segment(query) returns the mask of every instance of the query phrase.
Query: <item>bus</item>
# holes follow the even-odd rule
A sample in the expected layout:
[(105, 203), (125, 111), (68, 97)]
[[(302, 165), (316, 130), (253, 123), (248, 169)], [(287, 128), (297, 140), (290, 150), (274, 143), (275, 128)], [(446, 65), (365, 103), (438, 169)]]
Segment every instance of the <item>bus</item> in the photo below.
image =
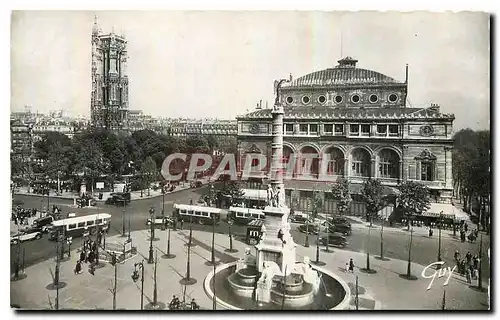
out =
[(178, 221), (190, 222), (197, 223), (201, 225), (206, 224), (219, 224), (221, 214), (224, 210), (217, 208), (210, 207), (204, 206), (188, 205), (180, 204), (174, 204), (174, 218), (177, 218)]
[(247, 225), (251, 221), (256, 219), (259, 220), (265, 220), (265, 215), (263, 211), (258, 209), (238, 207), (232, 206), (229, 209), (228, 215), (227, 217), (228, 221), (232, 220), (236, 224), (240, 224)]
[(75, 237), (82, 236), (86, 233), (91, 235), (95, 235), (99, 230), (108, 231), (111, 221), (111, 215), (107, 213), (98, 213), (89, 215), (71, 218), (62, 219), (58, 220), (52, 222), (51, 227), (50, 240), (57, 240), (59, 234), (63, 234), (67, 237)]

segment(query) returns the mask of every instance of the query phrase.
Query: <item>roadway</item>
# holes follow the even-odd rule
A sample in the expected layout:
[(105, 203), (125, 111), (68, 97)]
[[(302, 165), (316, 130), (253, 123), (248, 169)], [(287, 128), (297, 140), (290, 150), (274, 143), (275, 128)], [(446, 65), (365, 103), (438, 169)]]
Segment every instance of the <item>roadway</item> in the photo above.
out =
[[(130, 219), (131, 231), (148, 229), (146, 222), (149, 215), (149, 209), (152, 205), (156, 210), (156, 214), (161, 214), (162, 202), (162, 196), (154, 198), (132, 201), (125, 209), (125, 228), (128, 233), (128, 219)], [(60, 206), (63, 213), (74, 212), (78, 215), (89, 214), (99, 212), (111, 213), (111, 228), (108, 235), (122, 234), (123, 221), (123, 207), (119, 207), (98, 203), (97, 207), (80, 209), (72, 207), (72, 200), (55, 199), (50, 203)], [(352, 235), (347, 237), (347, 246), (343, 249), (359, 252), (365, 252), (369, 251), (373, 258), (380, 256), (380, 231), (373, 228), (369, 236), (367, 229), (353, 228)], [(437, 260), (438, 244), (438, 234), (437, 229), (432, 238), (415, 234), (412, 241), (412, 261), (423, 265), (427, 265)], [(409, 234), (384, 230), (384, 257), (404, 260), (408, 259)], [(478, 242), (472, 244), (467, 242), (463, 243), (456, 239), (450, 237), (451, 231), (442, 231), (441, 258), (450, 266), (454, 265), (454, 253), (456, 249), (464, 256), (467, 251), (477, 255), (479, 246)], [(25, 250), (25, 264), (30, 265), (55, 256), (55, 243), (50, 241), (46, 236), (40, 240), (26, 242), (21, 245)], [(165, 195), (165, 214), (171, 214), (174, 203), (189, 203), (191, 198), (195, 203), (204, 194), (208, 192), (207, 187), (196, 189), (191, 189), (180, 191)], [(16, 196), (15, 199), (22, 200), (26, 208), (40, 207), (42, 202), (46, 203), (46, 198), (30, 196)], [(483, 274), (485, 280), (490, 276), (490, 267), (487, 261), (490, 238), (483, 235), (483, 255), (485, 263), (483, 263)], [(231, 227), (235, 241), (244, 241), (246, 230), (245, 226), (234, 225)], [(292, 224), (291, 234), (297, 244), (303, 246), (305, 242), (305, 235), (297, 230), (298, 224)], [(223, 215), (220, 224), (216, 226), (215, 232), (228, 234), (228, 226)], [(316, 251), (314, 245), (316, 241), (316, 236), (309, 235), (309, 242), (311, 246), (311, 261), (316, 259)], [(193, 228), (195, 237), (198, 230), (212, 231), (212, 226), (195, 224)], [(82, 238), (74, 238), (72, 248), (80, 247)], [(12, 262), (17, 252), (16, 246), (11, 246)], [(322, 250), (319, 256), (326, 254)], [(162, 232), (158, 228), (156, 232)], [(185, 223), (184, 228), (189, 226)]]

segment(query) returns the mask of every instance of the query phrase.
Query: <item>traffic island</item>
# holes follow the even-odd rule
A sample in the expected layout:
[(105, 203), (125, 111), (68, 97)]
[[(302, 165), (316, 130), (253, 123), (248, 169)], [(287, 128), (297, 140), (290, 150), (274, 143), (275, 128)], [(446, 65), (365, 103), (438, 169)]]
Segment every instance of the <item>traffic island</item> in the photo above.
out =
[(238, 251), (238, 250), (233, 248), (233, 249), (228, 248), (224, 250), (225, 252), (232, 253), (237, 253)]
[(326, 264), (325, 262), (321, 261), (311, 261), (311, 264), (313, 264), (317, 266), (325, 266)]
[(417, 277), (413, 275), (409, 275), (409, 276), (406, 274), (399, 274), (399, 277), (403, 279), (413, 281), (418, 280), (418, 277)]
[(150, 303), (144, 306), (144, 309), (147, 310), (163, 310), (167, 307), (166, 306), (165, 304), (161, 302), (156, 302), (158, 303)]
[(377, 272), (377, 271), (371, 268), (370, 269), (364, 268), (360, 268), (360, 270), (362, 273), (371, 274), (376, 274)]
[(375, 257), (374, 258), (380, 261), (390, 261), (391, 259), (384, 257), (377, 256)]
[(185, 286), (192, 285), (193, 285), (197, 283), (197, 280), (194, 278), (184, 278), (179, 281), (179, 283), (182, 285), (187, 285)]
[(47, 290), (56, 290), (61, 289), (65, 287), (66, 287), (67, 283), (62, 281), (59, 281), (57, 284), (51, 283), (48, 285), (46, 287)]
[(161, 257), (164, 259), (172, 259), (176, 258), (176, 255), (174, 254), (163, 254)]

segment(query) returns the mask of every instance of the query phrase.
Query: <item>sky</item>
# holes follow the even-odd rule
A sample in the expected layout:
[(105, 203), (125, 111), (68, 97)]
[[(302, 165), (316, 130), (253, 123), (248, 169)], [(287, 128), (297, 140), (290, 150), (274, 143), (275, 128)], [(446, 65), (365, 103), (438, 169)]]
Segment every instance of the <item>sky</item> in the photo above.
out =
[(296, 78), (312, 72), (336, 66), (340, 57), (351, 56), (358, 60), (358, 67), (377, 71), (401, 81), (405, 79), (405, 64), (409, 65), (409, 103), (414, 107), (426, 107), (433, 103), (440, 104), (442, 112), (455, 114), (454, 128), (488, 129), (490, 124), (490, 49), (489, 16), (480, 12), (442, 13), (417, 12), (409, 13), (388, 12), (296, 11), (25, 11), (14, 11), (11, 16), (11, 111), (23, 110), (25, 105), (30, 105), (33, 111), (45, 112), (62, 109), (71, 115), (90, 115), (91, 65), (91, 32), (95, 14), (103, 32), (124, 33), (128, 41), (129, 109), (139, 109), (152, 116), (233, 119), (238, 115), (253, 110), (258, 100), (273, 102), (273, 80), (288, 77), (290, 73)]

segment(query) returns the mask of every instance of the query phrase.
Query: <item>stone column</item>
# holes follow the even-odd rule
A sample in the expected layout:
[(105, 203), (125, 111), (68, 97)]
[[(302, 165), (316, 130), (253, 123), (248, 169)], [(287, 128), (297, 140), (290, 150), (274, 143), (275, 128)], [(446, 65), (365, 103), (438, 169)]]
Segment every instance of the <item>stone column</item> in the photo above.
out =
[(345, 159), (344, 157), (344, 176), (346, 179), (350, 176), (349, 171), (350, 173), (349, 166), (349, 160), (347, 156)]
[(404, 181), (403, 173), (404, 163), (401, 159), (399, 162), (399, 169), (398, 167), (399, 171), (398, 182), (400, 181)]
[(453, 187), (452, 165), (452, 153), (453, 147), (450, 147), (446, 146), (445, 148), (444, 146), (445, 164), (445, 188), (448, 189), (452, 189)]
[(376, 160), (375, 158), (371, 158), (370, 161), (370, 172), (369, 176), (373, 178), (376, 178), (377, 174), (376, 173)]

